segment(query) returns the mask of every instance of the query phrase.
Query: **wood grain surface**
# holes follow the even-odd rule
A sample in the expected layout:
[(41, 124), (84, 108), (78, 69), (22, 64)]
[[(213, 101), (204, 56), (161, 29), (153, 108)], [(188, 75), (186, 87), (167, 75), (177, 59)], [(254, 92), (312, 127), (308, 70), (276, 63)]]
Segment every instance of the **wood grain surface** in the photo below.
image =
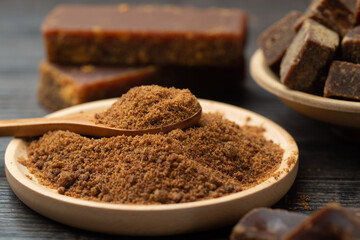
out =
[[(235, 88), (228, 89), (224, 88), (220, 92), (207, 96), (207, 98), (225, 102), (245, 108), (263, 115), (276, 122), (289, 132), (297, 142), (300, 152), (300, 167), (297, 179), (288, 194), (273, 207), (294, 210), (308, 214), (330, 202), (337, 202), (345, 206), (360, 207), (360, 165), (359, 144), (338, 136), (339, 129), (305, 117), (295, 112), (286, 106), (274, 96), (266, 92), (254, 83), (247, 71), (246, 80)], [(48, 113), (38, 102), (36, 97), (38, 73), (38, 64), (44, 57), (43, 45), (39, 28), (45, 15), (54, 7), (61, 3), (70, 3), (70, 1), (52, 1), (41, 0), (27, 1), (14, 0), (16, 1), (0, 1), (0, 119), (25, 118), (40, 117)], [(0, 239), (128, 239), (143, 239), (124, 236), (112, 236), (79, 230), (60, 224), (41, 216), (24, 205), (13, 193), (6, 180), (4, 166), (4, 153), (7, 145), (11, 138), (0, 138)], [(248, 13), (250, 22), (246, 49), (246, 63), (257, 48), (256, 41), (259, 34), (269, 25), (283, 16), (292, 9), (304, 11), (309, 2), (308, 0), (289, 1), (285, 0), (226, 0), (150, 1), (146, 0), (138, 1), (131, 0), (132, 4), (147, 3), (173, 3), (199, 6), (238, 7), (245, 9)], [(160, 239), (228, 239), (232, 226), (194, 234), (155, 238)], [(96, 3), (96, 1), (71, 1), (82, 3)], [(108, 3), (120, 3), (120, 1), (101, 1)], [(305, 201), (304, 194), (310, 198), (309, 202)], [(226, 84), (220, 81), (219, 84)]]

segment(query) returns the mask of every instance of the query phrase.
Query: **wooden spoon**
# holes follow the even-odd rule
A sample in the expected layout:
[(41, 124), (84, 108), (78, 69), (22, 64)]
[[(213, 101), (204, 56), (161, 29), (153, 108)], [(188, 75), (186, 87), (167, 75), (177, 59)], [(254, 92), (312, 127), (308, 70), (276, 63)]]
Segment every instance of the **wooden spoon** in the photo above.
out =
[(190, 117), (180, 122), (164, 126), (151, 129), (134, 130), (113, 128), (102, 124), (96, 124), (95, 113), (81, 113), (63, 117), (51, 118), (38, 118), (22, 119), (4, 120), (0, 121), (0, 136), (28, 137), (41, 135), (49, 131), (58, 130), (69, 130), (69, 131), (84, 135), (98, 137), (108, 137), (120, 135), (132, 136), (137, 135), (141, 135), (149, 133), (153, 134), (161, 132), (168, 132), (174, 129), (183, 129), (191, 126), (197, 123), (201, 116), (201, 109)]

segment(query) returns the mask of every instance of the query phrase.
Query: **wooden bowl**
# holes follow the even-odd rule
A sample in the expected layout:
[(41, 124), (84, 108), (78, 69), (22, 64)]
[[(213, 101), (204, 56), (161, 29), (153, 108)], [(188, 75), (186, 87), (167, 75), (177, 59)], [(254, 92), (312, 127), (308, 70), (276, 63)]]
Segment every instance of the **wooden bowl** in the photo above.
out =
[[(18, 158), (26, 158), (26, 142), (19, 138), (12, 139), (6, 150), (5, 161), (6, 175), (9, 183), (15, 194), (28, 206), (39, 213), (58, 222), (82, 229), (106, 233), (133, 235), (162, 235), (177, 234), (207, 229), (234, 223), (244, 214), (255, 207), (263, 207), (273, 205), (286, 193), (293, 183), (297, 173), (298, 165), (298, 148), (293, 138), (283, 129), (271, 121), (255, 113), (233, 106), (217, 102), (205, 100), (200, 100), (204, 112), (213, 112), (217, 111), (223, 113), (225, 117), (242, 125), (250, 118), (249, 125), (261, 126), (266, 129), (265, 136), (281, 146), (285, 151), (281, 165), (277, 171), (279, 174), (277, 178), (272, 177), (250, 189), (237, 193), (214, 199), (185, 203), (162, 205), (137, 205), (115, 204), (83, 200), (61, 195), (54, 190), (38, 184), (35, 177), (31, 175), (23, 165), (18, 162)], [(80, 105), (56, 112), (47, 117), (54, 117), (74, 114), (82, 111), (93, 111), (105, 109), (116, 100), (110, 99)]]
[(261, 50), (257, 50), (252, 57), (250, 63), (250, 73), (253, 78), (261, 87), (275, 95), (288, 106), (298, 112), (308, 117), (328, 123), (345, 127), (360, 128), (360, 102), (332, 99), (314, 95), (290, 89), (283, 85), (278, 78), (268, 67), (265, 62), (263, 54)]

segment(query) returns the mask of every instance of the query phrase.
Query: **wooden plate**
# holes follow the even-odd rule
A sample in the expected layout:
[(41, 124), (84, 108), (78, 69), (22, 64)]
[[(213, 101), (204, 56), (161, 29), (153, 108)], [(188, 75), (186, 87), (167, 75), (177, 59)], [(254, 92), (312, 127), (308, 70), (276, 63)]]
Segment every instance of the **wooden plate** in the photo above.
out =
[[(13, 139), (6, 149), (5, 160), (6, 176), (11, 187), (17, 196), (28, 206), (39, 213), (51, 219), (71, 226), (88, 230), (107, 233), (133, 235), (164, 235), (184, 233), (212, 228), (234, 223), (244, 214), (255, 207), (261, 207), (270, 206), (277, 202), (290, 188), (296, 176), (298, 167), (298, 148), (292, 137), (283, 129), (271, 121), (255, 113), (233, 106), (217, 102), (205, 100), (200, 100), (204, 112), (213, 112), (217, 111), (223, 113), (225, 117), (242, 125), (250, 118), (249, 125), (262, 126), (266, 129), (265, 136), (281, 146), (285, 151), (282, 163), (278, 170), (279, 176), (275, 181), (273, 177), (250, 189), (237, 193), (215, 199), (186, 203), (163, 205), (133, 205), (102, 203), (78, 199), (58, 194), (55, 190), (50, 189), (37, 183), (36, 179), (29, 174), (26, 168), (18, 162), (18, 158), (26, 158), (25, 143), (22, 139)], [(116, 100), (110, 99), (80, 105), (59, 111), (47, 116), (52, 117), (62, 116), (77, 113), (81, 111), (91, 111), (103, 109), (108, 107)]]
[(311, 118), (319, 120), (324, 122), (347, 127), (356, 128), (360, 128), (360, 102), (332, 99), (318, 96), (290, 89), (283, 85), (275, 74), (267, 67), (263, 54), (261, 50), (257, 50), (251, 58), (250, 67), (250, 72), (252, 77), (261, 87), (275, 95), (282, 101), (291, 108), (300, 113)]

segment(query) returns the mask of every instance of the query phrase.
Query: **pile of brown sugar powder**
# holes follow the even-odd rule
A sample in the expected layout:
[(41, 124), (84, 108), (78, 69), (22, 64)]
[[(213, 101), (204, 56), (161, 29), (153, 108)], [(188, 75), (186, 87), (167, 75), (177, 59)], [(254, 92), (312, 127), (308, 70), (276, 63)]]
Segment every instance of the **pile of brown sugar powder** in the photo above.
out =
[(219, 197), (247, 189), (264, 181), (273, 175), (281, 163), (284, 151), (280, 146), (266, 139), (263, 135), (264, 129), (259, 127), (241, 126), (214, 113), (203, 113), (199, 123), (195, 126), (184, 130), (176, 129), (167, 133), (147, 134), (140, 136), (120, 136), (96, 139), (86, 137), (67, 131), (59, 131), (49, 132), (38, 139), (30, 141), (27, 147), (28, 158), (21, 161), (36, 178), (39, 183), (57, 190), (61, 194), (68, 196), (89, 200), (115, 203), (132, 204), (165, 204), (189, 202)]
[(142, 86), (133, 88), (123, 95), (106, 111), (96, 115), (97, 122), (112, 127), (127, 129), (146, 129), (155, 128), (160, 126), (164, 126), (179, 122), (192, 116), (201, 109), (201, 107), (195, 96), (187, 89), (180, 90), (180, 89), (162, 87), (155, 85), (150, 85), (148, 86)]

